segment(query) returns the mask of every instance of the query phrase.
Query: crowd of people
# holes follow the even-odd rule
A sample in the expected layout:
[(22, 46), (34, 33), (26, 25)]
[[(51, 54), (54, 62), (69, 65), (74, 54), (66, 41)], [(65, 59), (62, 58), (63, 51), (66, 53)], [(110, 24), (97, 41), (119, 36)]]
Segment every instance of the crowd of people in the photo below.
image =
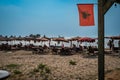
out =
[[(114, 40), (112, 39), (113, 40), (109, 40), (108, 44), (109, 48), (113, 53), (115, 50)], [(120, 50), (120, 39), (118, 42), (118, 46), (117, 50)]]
[(117, 49), (114, 45), (114, 40), (112, 38), (110, 41), (109, 39), (108, 45), (111, 52), (111, 53), (118, 52), (119, 54), (119, 58), (120, 56), (120, 40), (118, 41), (118, 45)]

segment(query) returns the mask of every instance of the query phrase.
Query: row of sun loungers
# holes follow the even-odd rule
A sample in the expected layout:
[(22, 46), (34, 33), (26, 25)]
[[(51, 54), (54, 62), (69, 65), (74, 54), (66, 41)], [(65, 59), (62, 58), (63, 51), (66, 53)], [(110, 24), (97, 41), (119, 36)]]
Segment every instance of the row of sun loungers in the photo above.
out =
[(71, 47), (73, 48), (69, 47), (65, 47), (57, 46), (53, 46), (47, 47), (46, 45), (44, 46), (35, 46), (31, 44), (29, 45), (25, 45), (23, 46), (19, 44), (17, 45), (13, 45), (4, 44), (0, 45), (0, 51), (10, 51), (23, 50), (32, 51), (33, 54), (46, 54), (51, 53), (55, 55), (59, 55), (57, 54), (62, 55), (72, 55), (78, 53), (85, 53), (91, 55), (92, 54), (93, 55), (97, 55), (98, 51), (98, 49), (94, 47), (88, 46), (90, 47)]
[(62, 48), (61, 46), (52, 46), (47, 48), (43, 47), (32, 47), (32, 50), (33, 54), (43, 54), (52, 53), (54, 55), (72, 55), (78, 53), (86, 53), (84, 50), (87, 50), (87, 55), (88, 54), (95, 54), (95, 56), (97, 51), (98, 53), (98, 49), (97, 48), (91, 49), (93, 48), (89, 49), (82, 49), (77, 47), (69, 48), (71, 47), (66, 47)]

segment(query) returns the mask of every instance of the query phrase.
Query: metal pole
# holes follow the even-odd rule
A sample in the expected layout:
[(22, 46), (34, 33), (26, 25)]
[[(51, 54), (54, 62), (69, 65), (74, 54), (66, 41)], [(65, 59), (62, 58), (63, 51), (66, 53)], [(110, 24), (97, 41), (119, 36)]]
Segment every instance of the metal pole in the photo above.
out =
[(104, 80), (104, 20), (103, 7), (103, 0), (98, 0), (98, 52), (99, 50), (98, 59), (98, 80)]

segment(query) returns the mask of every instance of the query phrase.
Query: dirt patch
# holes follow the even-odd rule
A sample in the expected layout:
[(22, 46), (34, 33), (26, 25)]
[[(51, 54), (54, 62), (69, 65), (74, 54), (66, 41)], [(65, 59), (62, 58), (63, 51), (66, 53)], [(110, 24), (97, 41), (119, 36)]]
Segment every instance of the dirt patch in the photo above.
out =
[(112, 70), (107, 73), (106, 72), (105, 79), (106, 80), (120, 80), (120, 68), (114, 70)]
[[(21, 51), (9, 52), (5, 52), (1, 51), (0, 54), (0, 69), (4, 69), (9, 71), (10, 73), (11, 71), (11, 76), (7, 79), (5, 80), (97, 80), (98, 78), (98, 60), (97, 56), (95, 57), (91, 56), (87, 57), (83, 57), (85, 56), (81, 55), (85, 53), (77, 54), (76, 54), (68, 56), (52, 55), (53, 54), (49, 53), (45, 55), (32, 54), (32, 51), (27, 51), (19, 50)], [(104, 80), (120, 80), (120, 71), (118, 72), (117, 72), (120, 68), (120, 58), (113, 56), (105, 55), (105, 63), (106, 79)], [(38, 67), (41, 64), (46, 65), (44, 68)], [(114, 69), (115, 71), (115, 72), (113, 71)]]

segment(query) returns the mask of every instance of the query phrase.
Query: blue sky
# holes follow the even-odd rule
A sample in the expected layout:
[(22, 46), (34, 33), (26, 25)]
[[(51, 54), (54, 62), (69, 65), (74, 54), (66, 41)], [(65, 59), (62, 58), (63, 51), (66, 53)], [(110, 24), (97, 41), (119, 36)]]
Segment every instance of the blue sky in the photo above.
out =
[[(14, 35), (18, 36), (21, 35), (23, 36), (31, 34), (39, 34), (49, 36), (65, 36), (69, 37), (74, 36), (81, 36), (96, 37), (98, 34), (98, 15), (97, 4), (97, 0), (0, 0), (0, 35)], [(116, 35), (120, 35), (119, 26), (120, 28), (120, 5), (119, 5), (116, 7), (113, 5), (110, 9), (105, 16), (105, 35), (107, 36)], [(87, 27), (85, 27), (79, 26), (79, 22), (78, 9), (76, 4), (78, 4), (79, 3), (95, 3), (94, 8), (95, 22), (95, 26)]]

